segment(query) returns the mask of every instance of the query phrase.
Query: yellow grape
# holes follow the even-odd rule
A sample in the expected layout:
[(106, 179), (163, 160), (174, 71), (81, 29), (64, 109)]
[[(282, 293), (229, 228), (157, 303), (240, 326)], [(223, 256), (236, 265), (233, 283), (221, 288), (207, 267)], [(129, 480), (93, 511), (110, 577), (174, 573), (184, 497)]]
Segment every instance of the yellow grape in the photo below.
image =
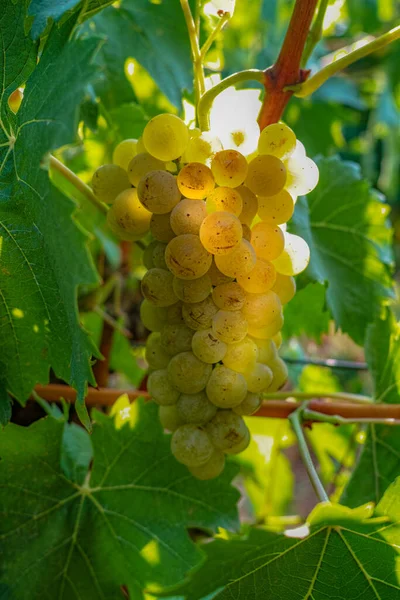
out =
[(141, 179), (151, 171), (160, 170), (165, 170), (166, 166), (164, 162), (158, 160), (149, 154), (144, 152), (143, 153), (137, 154), (130, 162), (128, 166), (128, 175), (130, 183), (136, 187), (137, 187)]
[(140, 306), (140, 317), (143, 324), (148, 330), (153, 331), (160, 332), (164, 326), (166, 322), (166, 309), (163, 307), (159, 307), (155, 306), (150, 302), (144, 298)]
[(245, 185), (242, 185), (235, 189), (240, 195), (242, 199), (243, 207), (241, 212), (239, 215), (239, 219), (241, 223), (250, 227), (258, 211), (258, 204), (259, 202), (256, 195)]
[(92, 187), (94, 195), (103, 202), (111, 204), (118, 195), (123, 191), (131, 187), (127, 172), (118, 165), (105, 164), (97, 169), (94, 173), (92, 179)]
[(142, 136), (140, 136), (137, 141), (136, 150), (136, 152), (137, 154), (146, 152), (146, 149), (144, 145)]
[(283, 386), (286, 381), (288, 377), (288, 369), (286, 363), (278, 356), (277, 359), (271, 363), (270, 367), (273, 375), (273, 379), (267, 391), (268, 393), (274, 392), (278, 390)]
[(217, 365), (213, 370), (206, 386), (206, 392), (209, 399), (216, 407), (223, 408), (231, 408), (240, 404), (246, 396), (247, 392), (247, 386), (245, 378), (242, 374), (235, 371), (223, 365)]
[(166, 323), (161, 331), (161, 346), (168, 355), (173, 356), (181, 352), (190, 351), (191, 349), (191, 345), (193, 332), (183, 323), (175, 324)]
[(222, 150), (222, 145), (220, 140), (209, 132), (201, 132), (198, 129), (198, 135), (191, 137), (183, 157), (186, 162), (196, 162), (205, 163), (211, 159), (218, 151)]
[(182, 312), (185, 323), (193, 330), (201, 330), (211, 328), (213, 317), (219, 311), (212, 300), (211, 296), (210, 296), (202, 301), (197, 303), (187, 304), (183, 304)]
[(229, 254), (217, 255), (215, 257), (215, 262), (219, 270), (226, 275), (235, 278), (250, 273), (255, 266), (257, 261), (255, 250), (249, 241), (242, 239)]
[(153, 250), (158, 243), (156, 239), (148, 244), (143, 252), (142, 259), (143, 264), (146, 269), (151, 269), (151, 268), (155, 267), (153, 259)]
[(223, 283), (227, 283), (233, 280), (233, 278), (225, 275), (219, 270), (215, 263), (215, 257), (213, 257), (213, 260), (210, 268), (207, 274), (208, 274), (211, 280), (212, 285), (215, 286), (219, 285)]
[(244, 304), (242, 310), (243, 315), (252, 326), (258, 326), (262, 327), (267, 325), (275, 319), (281, 313), (282, 307), (281, 302), (277, 294), (272, 291), (268, 291), (263, 294), (246, 294)]
[(252, 228), (251, 243), (257, 256), (263, 260), (271, 261), (279, 257), (283, 251), (285, 244), (284, 234), (278, 225), (274, 225), (266, 222), (259, 222)]
[(282, 344), (282, 335), (281, 331), (277, 331), (279, 332), (274, 335), (273, 335), (271, 339), (275, 343), (277, 350), (278, 348), (278, 351)]
[(243, 416), (249, 416), (257, 412), (260, 408), (263, 402), (262, 398), (259, 394), (248, 392), (244, 400), (237, 406), (232, 409), (237, 414)]
[(228, 345), (227, 351), (223, 359), (224, 365), (238, 372), (245, 373), (253, 369), (259, 357), (259, 352), (256, 342), (247, 336), (239, 342)]
[(193, 424), (185, 424), (177, 428), (172, 436), (171, 443), (171, 451), (177, 461), (182, 463), (189, 467), (198, 467), (208, 462), (214, 452), (214, 448), (208, 435), (199, 425)]
[(261, 339), (272, 339), (274, 335), (278, 333), (282, 327), (284, 322), (282, 310), (276, 318), (271, 321), (266, 325), (263, 326), (255, 325), (252, 323), (248, 323), (248, 333), (250, 337)]
[(225, 458), (224, 453), (218, 450), (214, 450), (213, 454), (207, 462), (201, 465), (194, 467), (188, 467), (189, 472), (196, 478), (200, 480), (208, 480), (213, 479), (217, 477), (221, 474), (224, 469), (225, 463)]
[(163, 369), (167, 367), (170, 360), (170, 355), (166, 354), (161, 345), (161, 336), (159, 332), (152, 332), (147, 339), (146, 344), (145, 354), (145, 358), (149, 366), (153, 369)]
[(214, 316), (212, 320), (212, 329), (216, 337), (222, 341), (229, 344), (241, 341), (246, 337), (248, 329), (248, 324), (246, 320), (239, 311), (227, 311), (219, 310)]
[(273, 373), (271, 369), (266, 365), (261, 363), (256, 363), (254, 367), (251, 371), (245, 373), (245, 377), (247, 384), (248, 391), (255, 393), (265, 392), (272, 382), (273, 380)]
[(197, 235), (199, 234), (200, 226), (207, 214), (205, 202), (201, 200), (196, 200), (182, 199), (174, 208), (171, 213), (171, 227), (175, 234), (178, 235), (190, 233)]
[(214, 302), (219, 309), (235, 311), (240, 310), (243, 306), (246, 298), (246, 294), (239, 284), (235, 282), (227, 282), (229, 283), (224, 283), (217, 286), (213, 289), (212, 296)]
[(115, 148), (113, 152), (113, 163), (118, 165), (127, 171), (130, 162), (137, 152), (137, 139), (126, 139), (119, 143)]
[(168, 268), (165, 261), (165, 256), (166, 244), (161, 242), (156, 242), (156, 243), (153, 249), (152, 256), (153, 263), (154, 267), (166, 270), (168, 270)]
[(174, 304), (178, 300), (173, 290), (173, 277), (170, 272), (159, 268), (153, 268), (146, 272), (142, 280), (141, 285), (143, 296), (150, 302), (156, 306), (164, 307)]
[(170, 222), (170, 217), (171, 213), (166, 213), (162, 214), (152, 214), (150, 222), (150, 229), (151, 233), (155, 239), (161, 242), (168, 242), (175, 237), (175, 234), (171, 227)]
[(109, 228), (116, 236), (118, 238), (125, 241), (135, 241), (141, 238), (144, 234), (136, 234), (128, 232), (126, 229), (119, 225), (116, 219), (115, 213), (112, 205), (107, 214), (107, 224)]
[(174, 356), (170, 361), (168, 365), (168, 375), (171, 382), (181, 393), (190, 394), (197, 393), (205, 389), (206, 385), (211, 374), (212, 366), (201, 361), (191, 352), (183, 352)]
[(214, 446), (224, 452), (228, 452), (232, 448), (243, 442), (248, 437), (248, 429), (242, 417), (229, 410), (220, 410), (210, 422), (206, 426), (206, 430)]
[(286, 187), (293, 195), (298, 196), (307, 194), (313, 190), (318, 183), (319, 177), (319, 172), (316, 163), (306, 156), (300, 159), (292, 156), (286, 163), (287, 172), (288, 174), (286, 183)]
[(210, 267), (212, 262), (212, 256), (203, 246), (198, 236), (191, 234), (183, 234), (172, 239), (168, 244), (165, 253), (165, 258), (167, 266), (174, 275), (179, 278), (189, 280), (196, 279), (206, 274)]
[(284, 158), (290, 155), (295, 150), (296, 144), (296, 137), (293, 131), (288, 126), (283, 123), (273, 123), (264, 128), (261, 132), (258, 144), (258, 151), (260, 155), (273, 155), (279, 158)]
[(284, 189), (274, 196), (258, 197), (258, 215), (263, 222), (269, 222), (278, 225), (285, 223), (292, 217), (294, 210), (294, 201), (290, 193), (285, 189)]
[(234, 188), (242, 184), (246, 178), (248, 169), (248, 165), (245, 157), (239, 152), (235, 150), (222, 150), (214, 155), (211, 164), (211, 169), (216, 183), (220, 186), (224, 186)]
[(166, 312), (166, 317), (165, 322), (171, 324), (184, 324), (182, 313), (182, 302), (178, 301), (178, 302), (165, 308)]
[(243, 205), (242, 197), (235, 189), (227, 187), (218, 187), (207, 197), (206, 204), (207, 213), (212, 213), (218, 211), (226, 211), (238, 216), (241, 214)]
[(242, 227), (238, 218), (233, 214), (222, 211), (218, 211), (207, 216), (203, 221), (200, 228), (200, 238), (203, 245), (212, 255), (229, 254), (242, 239)]
[(243, 223), (242, 224), (242, 233), (243, 239), (249, 242), (251, 241), (251, 230), (249, 226)]
[(258, 348), (258, 362), (269, 365), (272, 362), (277, 359), (278, 355), (277, 351), (277, 347), (272, 339), (262, 339), (252, 338)]
[(285, 185), (287, 176), (284, 163), (277, 157), (270, 155), (262, 155), (256, 157), (251, 160), (248, 166), (248, 172), (245, 183), (248, 188), (255, 194), (259, 196), (270, 196), (278, 194), (282, 190)]
[(224, 450), (226, 454), (237, 454), (241, 453), (245, 451), (249, 445), (251, 438), (249, 430), (247, 430), (245, 436), (242, 441), (233, 446), (228, 449)]
[(191, 162), (184, 166), (180, 171), (177, 177), (177, 185), (182, 195), (189, 199), (198, 200), (204, 199), (207, 196), (214, 190), (215, 184), (213, 175), (210, 168), (198, 162)]
[(137, 190), (138, 196), (140, 201), (147, 210), (157, 214), (169, 213), (177, 205), (181, 198), (179, 190), (177, 186), (175, 177), (167, 171), (158, 170), (148, 172), (140, 181)]
[(207, 272), (205, 275), (193, 280), (186, 280), (174, 277), (173, 284), (173, 288), (176, 295), (180, 300), (186, 303), (196, 303), (205, 300), (209, 295), (211, 291), (211, 280)]
[(176, 403), (175, 405), (161, 406), (161, 404), (158, 408), (158, 415), (162, 428), (172, 432), (176, 430), (179, 427), (184, 424), (182, 420), (179, 415)]
[(276, 271), (284, 275), (291, 276), (297, 275), (307, 268), (310, 258), (310, 251), (307, 242), (302, 238), (296, 235), (285, 232), (284, 236), (285, 238), (285, 244), (284, 249), (278, 258), (273, 261)]
[(182, 394), (178, 400), (177, 405), (180, 416), (184, 423), (189, 423), (204, 424), (211, 420), (215, 415), (217, 411), (217, 407), (211, 403), (204, 391), (194, 394)]
[(294, 296), (296, 292), (296, 283), (294, 278), (290, 276), (284, 275), (280, 273), (277, 273), (276, 280), (274, 286), (270, 289), (278, 295), (280, 299), (282, 304), (288, 303)]
[(247, 293), (262, 294), (271, 289), (275, 282), (276, 278), (276, 271), (274, 265), (270, 262), (257, 259), (254, 268), (249, 273), (237, 275), (237, 281)]
[(149, 374), (147, 382), (147, 388), (151, 397), (157, 404), (166, 406), (176, 404), (180, 395), (179, 391), (173, 386), (169, 379), (167, 369), (162, 369), (156, 370)]
[(213, 364), (221, 361), (225, 356), (227, 349), (227, 345), (215, 336), (211, 328), (196, 331), (192, 338), (192, 351), (196, 357), (206, 363)]
[(143, 132), (143, 142), (146, 149), (151, 155), (163, 161), (171, 161), (177, 159), (184, 153), (189, 141), (189, 132), (185, 123), (177, 116), (170, 114), (161, 114), (152, 118), (147, 124)]

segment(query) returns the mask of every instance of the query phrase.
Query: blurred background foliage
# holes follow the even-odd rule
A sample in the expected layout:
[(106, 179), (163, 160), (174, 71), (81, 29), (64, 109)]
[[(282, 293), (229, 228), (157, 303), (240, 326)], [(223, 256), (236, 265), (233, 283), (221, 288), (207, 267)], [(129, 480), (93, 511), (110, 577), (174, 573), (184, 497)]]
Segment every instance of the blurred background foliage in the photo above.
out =
[[(111, 160), (114, 146), (124, 138), (138, 138), (148, 118), (164, 111), (184, 114), (189, 121), (193, 114), (193, 90), (189, 40), (178, 0), (122, 0), (100, 12), (81, 25), (82, 35), (97, 35), (103, 42), (97, 55), (98, 77), (88, 85), (80, 116), (79, 138), (76, 144), (60, 150), (59, 157), (86, 182), (90, 182), (94, 169)], [(284, 117), (312, 157), (338, 155), (359, 165), (364, 178), (385, 195), (391, 207), (395, 256), (400, 262), (400, 118), (400, 93), (399, 44), (393, 44), (381, 52), (363, 59), (330, 80), (308, 99), (291, 99)], [(289, 513), (305, 515), (314, 503), (314, 496), (300, 461), (287, 423), (269, 419), (249, 418), (254, 440), (248, 450), (238, 459), (250, 503), (242, 505), (242, 515), (261, 520)], [(269, 67), (277, 57), (294, 4), (293, 0), (238, 0), (234, 15), (207, 55), (206, 74), (212, 82), (242, 69)], [(325, 294), (322, 284), (315, 283), (301, 290), (294, 300), (296, 319), (293, 324), (288, 313), (285, 327), (286, 337), (281, 353), (295, 361), (310, 358), (339, 358), (363, 362), (363, 351), (347, 336), (337, 332), (324, 311)], [(380, 35), (399, 23), (400, 2), (396, 0), (330, 0), (325, 16), (323, 38), (316, 46), (306, 66), (315, 72), (324, 64), (327, 56), (368, 35)], [(323, 424), (309, 432), (309, 439), (320, 465), (322, 477), (330, 492), (339, 499), (357, 452), (365, 437), (362, 427), (335, 427)], [(334, 369), (311, 364), (295, 363), (290, 365), (290, 385), (304, 391), (339, 391), (371, 393), (371, 383), (365, 371)], [(124, 261), (117, 242), (104, 225), (104, 217), (87, 207), (77, 213), (77, 219), (93, 234), (92, 249), (96, 257), (104, 254), (115, 269)], [(111, 361), (118, 365), (115, 385), (139, 384), (145, 364), (139, 350), (122, 336), (116, 335)], [(141, 275), (141, 250), (134, 245), (130, 261), (132, 267), (130, 275), (131, 305), (124, 310), (137, 323), (140, 298), (137, 282)], [(101, 324), (98, 314), (88, 311), (84, 318), (85, 326), (99, 339)], [(218, 19), (206, 4), (202, 24), (203, 41)], [(140, 324), (133, 327), (136, 339), (143, 339), (145, 333)], [(127, 355), (137, 363), (136, 371), (130, 370)], [(329, 332), (320, 338), (320, 330)], [(299, 324), (303, 318), (304, 332)]]

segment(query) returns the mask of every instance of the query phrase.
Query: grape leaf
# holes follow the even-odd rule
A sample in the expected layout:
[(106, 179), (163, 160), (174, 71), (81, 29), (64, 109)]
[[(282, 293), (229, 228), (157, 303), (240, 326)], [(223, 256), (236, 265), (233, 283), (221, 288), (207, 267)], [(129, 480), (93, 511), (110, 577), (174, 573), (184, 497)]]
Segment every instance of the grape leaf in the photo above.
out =
[(60, 449), (64, 427), (62, 423), (51, 418), (43, 419), (26, 428), (9, 424), (0, 438), (0, 487), (2, 491), (0, 541), (3, 551), (2, 582), (9, 587), (16, 600), (30, 600), (34, 597), (66, 599), (76, 597), (91, 600), (122, 598), (119, 586), (126, 585), (133, 599), (141, 597), (140, 592), (145, 587), (152, 591), (181, 582), (193, 567), (199, 566), (204, 556), (202, 550), (191, 541), (186, 529), (193, 526), (215, 532), (218, 527), (237, 528), (236, 502), (239, 494), (229, 483), (237, 468), (229, 464), (221, 478), (210, 482), (197, 481), (172, 456), (169, 449), (169, 436), (163, 434), (157, 418), (157, 406), (139, 401), (131, 406), (130, 423), (117, 430), (112, 418), (96, 412), (92, 436), (93, 464), (82, 482), (82, 460), (77, 466), (80, 476), (77, 483), (60, 467)]
[(398, 479), (387, 492), (373, 516), (372, 504), (362, 506), (356, 509), (349, 509), (340, 505), (320, 504), (311, 513), (305, 525), (285, 535), (278, 535), (262, 529), (252, 529), (247, 539), (239, 539), (229, 535), (226, 540), (220, 539), (204, 546), (208, 560), (181, 591), (185, 598), (192, 600), (206, 599), (225, 600), (236, 598), (254, 599), (269, 598), (276, 600), (324, 600), (331, 598), (350, 600), (394, 600), (400, 597), (399, 545), (400, 541), (400, 505), (398, 498), (400, 491), (400, 483)]
[(368, 182), (361, 179), (359, 166), (334, 157), (319, 160), (320, 179), (317, 188), (306, 198), (299, 199), (290, 230), (305, 238), (311, 249), (311, 260), (303, 279), (328, 284), (326, 295), (327, 305), (337, 325), (358, 343), (363, 344), (367, 325), (379, 315), (382, 305), (393, 296), (391, 275), (393, 262), (391, 248), (391, 231), (387, 218), (389, 207), (381, 201), (380, 196), (370, 188)]
[(284, 323), (283, 334), (285, 338), (289, 338), (293, 336), (299, 336), (304, 334), (315, 339), (320, 340), (322, 334), (328, 331), (329, 323), (329, 313), (326, 309), (325, 304), (325, 297), (326, 291), (325, 286), (318, 283), (307, 284), (304, 288), (299, 289), (294, 297), (284, 308)]
[[(368, 428), (366, 441), (359, 460), (341, 501), (350, 506), (354, 506), (368, 499), (378, 502), (391, 482), (400, 475), (400, 439), (398, 427), (372, 424)], [(386, 310), (384, 318), (377, 320), (368, 330), (365, 349), (366, 356), (375, 385), (374, 396), (376, 402), (399, 403), (400, 399), (400, 328), (393, 315), (390, 311)]]
[(74, 205), (51, 184), (45, 167), (46, 153), (73, 140), (77, 125), (79, 103), (87, 80), (94, 74), (93, 57), (99, 42), (96, 38), (70, 39), (75, 20), (69, 20), (60, 29), (53, 28), (37, 66), (27, 81), (23, 102), (16, 116), (8, 109), (7, 98), (12, 89), (28, 76), (28, 64), (31, 70), (36, 62), (33, 43), (25, 36), (23, 1), (15, 4), (3, 1), (1, 36), (5, 52), (2, 58), (5, 74), (1, 98), (0, 157), (1, 180), (0, 187), (0, 241), (1, 257), (0, 280), (0, 321), (2, 332), (0, 343), (0, 379), (6, 390), (24, 403), (36, 382), (47, 383), (50, 365), (58, 376), (77, 388), (80, 400), (84, 396), (88, 381), (94, 383), (91, 367), (91, 357), (97, 351), (78, 321), (76, 291), (77, 285), (95, 283), (97, 278), (86, 244), (86, 235), (72, 220)]
[(182, 11), (178, 0), (166, 0), (160, 3), (152, 3), (147, 0), (125, 0), (118, 6), (108, 8), (94, 18), (92, 22), (96, 32), (107, 37), (107, 43), (102, 47), (99, 58), (105, 78), (105, 86), (101, 93), (103, 98), (109, 93), (114, 96), (117, 87), (120, 103), (134, 100), (133, 92), (127, 81), (124, 70), (125, 61), (130, 57), (135, 58), (148, 72), (162, 91), (174, 105), (181, 108), (182, 89), (192, 90), (192, 71), (189, 39)]

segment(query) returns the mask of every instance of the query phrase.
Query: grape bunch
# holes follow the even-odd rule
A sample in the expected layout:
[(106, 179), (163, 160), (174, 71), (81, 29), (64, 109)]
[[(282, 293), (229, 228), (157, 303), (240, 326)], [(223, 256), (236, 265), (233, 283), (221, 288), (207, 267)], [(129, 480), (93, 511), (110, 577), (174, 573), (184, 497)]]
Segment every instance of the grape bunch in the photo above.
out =
[(226, 454), (238, 454), (248, 446), (251, 436), (243, 417), (255, 413), (261, 406), (263, 393), (277, 391), (287, 379), (287, 367), (278, 354), (283, 322), (283, 306), (294, 296), (296, 288), (293, 276), (304, 270), (309, 262), (309, 248), (303, 239), (286, 231), (286, 222), (292, 217), (296, 198), (311, 191), (318, 182), (318, 170), (291, 129), (282, 123), (271, 124), (260, 133), (257, 153), (246, 157), (236, 150), (222, 147), (221, 142), (209, 132), (190, 130), (178, 116), (162, 114), (150, 119), (139, 140), (124, 140), (114, 149), (113, 164), (100, 167), (93, 176), (93, 189), (98, 198), (109, 204), (108, 223), (112, 231), (123, 240), (143, 239), (148, 242), (142, 258), (147, 271), (142, 280), (143, 301), (140, 310), (142, 322), (150, 332), (146, 347), (146, 358), (149, 365), (148, 391), (159, 407), (159, 417), (164, 428), (173, 432), (171, 446), (173, 455), (198, 479), (212, 479), (223, 471)]

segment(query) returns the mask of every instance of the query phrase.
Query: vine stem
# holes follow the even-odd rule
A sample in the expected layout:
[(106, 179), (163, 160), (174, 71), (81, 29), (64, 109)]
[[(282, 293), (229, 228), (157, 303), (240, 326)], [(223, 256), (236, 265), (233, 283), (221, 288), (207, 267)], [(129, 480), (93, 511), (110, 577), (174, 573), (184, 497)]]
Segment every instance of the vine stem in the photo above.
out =
[(189, 36), (191, 48), (194, 74), (195, 100), (195, 106), (198, 106), (200, 98), (205, 93), (205, 82), (202, 58), (200, 52), (198, 32), (199, 26), (196, 27), (188, 0), (180, 0), (181, 7), (184, 15)]
[(200, 129), (207, 132), (210, 128), (209, 115), (212, 104), (215, 98), (224, 90), (238, 83), (245, 81), (257, 81), (263, 84), (264, 80), (264, 73), (262, 70), (254, 69), (249, 69), (230, 75), (221, 81), (202, 95), (198, 105), (198, 116)]
[(290, 85), (286, 86), (286, 91), (294, 92), (296, 97), (305, 97), (311, 95), (329, 79), (338, 72), (344, 69), (355, 62), (385, 47), (400, 38), (400, 25), (388, 32), (366, 43), (360, 47), (356, 47), (360, 42), (353, 44), (335, 52), (335, 56), (339, 52), (346, 52), (345, 56), (329, 63), (306, 81), (294, 86)]
[(225, 12), (219, 20), (217, 24), (201, 48), (200, 53), (203, 62), (206, 56), (206, 55), (215, 39), (226, 23), (227, 23), (231, 16), (229, 12)]
[(270, 124), (279, 121), (288, 102), (294, 92), (286, 87), (301, 83), (307, 79), (309, 72), (300, 68), (302, 56), (318, 0), (296, 0), (295, 5), (283, 44), (276, 62), (273, 66), (264, 71), (264, 78), (265, 96), (258, 120), (261, 130)]
[(300, 455), (305, 466), (312, 485), (318, 497), (321, 502), (330, 502), (329, 497), (319, 477), (311, 457), (305, 437), (302, 425), (303, 423), (303, 414), (305, 407), (301, 406), (288, 417), (296, 436)]
[(282, 399), (294, 398), (298, 400), (306, 400), (318, 397), (326, 397), (332, 400), (345, 401), (360, 404), (369, 404), (373, 402), (372, 398), (367, 396), (342, 392), (323, 393), (313, 392), (288, 391), (267, 393), (262, 394), (264, 400), (273, 399), (275, 400)]
[(305, 67), (315, 47), (318, 43), (322, 37), (323, 29), (323, 25), (325, 14), (330, 0), (320, 0), (318, 7), (318, 11), (315, 19), (310, 29), (301, 61), (301, 66)]
[(50, 166), (67, 180), (87, 199), (101, 212), (104, 214), (107, 214), (108, 210), (107, 206), (97, 199), (93, 193), (90, 187), (86, 184), (74, 173), (65, 165), (60, 161), (52, 155), (50, 155)]

